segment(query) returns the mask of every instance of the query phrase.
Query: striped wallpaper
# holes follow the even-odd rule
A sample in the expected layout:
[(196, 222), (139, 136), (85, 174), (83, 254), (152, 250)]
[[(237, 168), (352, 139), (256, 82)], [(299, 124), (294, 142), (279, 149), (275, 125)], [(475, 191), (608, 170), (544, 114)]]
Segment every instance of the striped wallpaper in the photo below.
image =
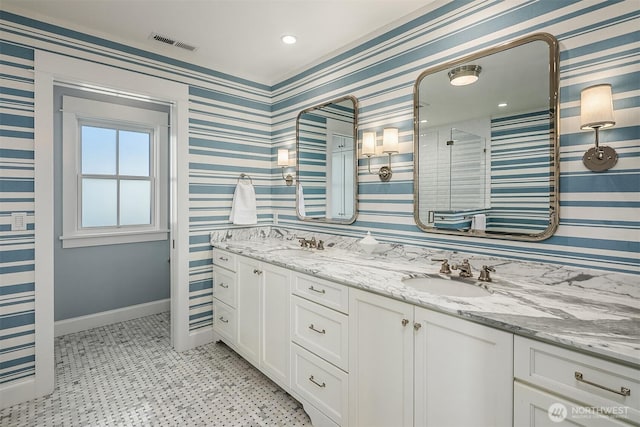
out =
[[(34, 282), (33, 59), (35, 50), (51, 51), (188, 84), (190, 96), (190, 269), (191, 329), (209, 328), (212, 319), (209, 231), (229, 227), (228, 218), (234, 186), (241, 171), (250, 174), (256, 187), (259, 224), (272, 224), (273, 213), (277, 211), (280, 225), (359, 237), (369, 229), (376, 237), (403, 243), (591, 267), (638, 274), (640, 182), (640, 109), (639, 12), (636, 1), (516, 0), (507, 1), (436, 2), (427, 13), (272, 86), (260, 84), (5, 11), (0, 11), (0, 110), (0, 278), (0, 383), (6, 383), (34, 373)], [(423, 69), (520, 36), (543, 31), (555, 35), (560, 42), (561, 222), (556, 234), (546, 241), (535, 243), (428, 234), (419, 230), (414, 223), (412, 199), (413, 177), (413, 83)], [(359, 131), (376, 130), (380, 138), (382, 127), (393, 126), (400, 128), (400, 152), (392, 157), (394, 174), (390, 183), (381, 183), (376, 175), (367, 173), (365, 159), (359, 165), (359, 217), (353, 225), (302, 223), (295, 216), (295, 187), (286, 187), (276, 164), (277, 148), (295, 148), (295, 118), (300, 110), (345, 95), (354, 95), (359, 101)], [(617, 126), (602, 132), (602, 142), (613, 144), (621, 157), (615, 169), (596, 175), (581, 165), (582, 153), (593, 143), (593, 133), (579, 131), (579, 97), (581, 88), (601, 82), (612, 83)], [(28, 232), (10, 232), (10, 212), (23, 211), (29, 214)], [(372, 158), (372, 170), (387, 162), (386, 156)]]
[[(349, 94), (359, 99), (359, 133), (376, 130), (379, 143), (383, 127), (392, 126), (400, 128), (400, 153), (392, 156), (394, 174), (390, 183), (383, 183), (366, 169), (366, 158), (359, 161), (359, 217), (351, 226), (301, 224), (295, 220), (293, 208), (294, 193), (280, 186), (273, 188), (273, 207), (279, 210), (280, 223), (310, 229), (321, 228), (327, 232), (358, 236), (369, 230), (380, 239), (448, 249), (638, 274), (640, 241), (640, 109), (638, 93), (640, 86), (639, 36), (640, 12), (635, 1), (490, 1), (436, 2), (430, 12), (335, 56), (275, 85), (273, 89), (273, 143), (278, 147), (293, 142), (293, 119), (297, 111), (325, 100)], [(416, 227), (413, 216), (413, 85), (420, 73), (428, 68), (513, 39), (538, 32), (549, 32), (560, 41), (560, 226), (553, 237), (537, 243), (423, 233)], [(601, 133), (603, 143), (614, 145), (620, 156), (617, 166), (609, 171), (597, 174), (586, 170), (581, 161), (582, 155), (594, 142), (594, 133), (579, 130), (579, 108), (580, 90), (603, 81), (613, 85), (616, 126)], [(372, 158), (376, 169), (387, 162), (386, 155)]]

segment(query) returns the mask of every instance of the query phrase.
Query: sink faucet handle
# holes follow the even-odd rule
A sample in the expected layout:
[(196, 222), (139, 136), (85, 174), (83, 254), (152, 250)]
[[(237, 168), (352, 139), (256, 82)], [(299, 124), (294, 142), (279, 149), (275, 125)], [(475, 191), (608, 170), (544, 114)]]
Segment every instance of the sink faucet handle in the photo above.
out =
[(494, 267), (493, 266), (489, 266), (483, 265), (479, 275), (478, 280), (482, 281), (491, 282), (492, 280), (491, 275), (490, 277), (490, 272), (494, 272), (496, 271)]
[(319, 240), (317, 243), (317, 249), (320, 250), (324, 250), (324, 242), (323, 240)]
[(451, 274), (451, 269), (447, 259), (432, 259), (432, 261), (442, 262), (442, 264), (439, 272), (443, 274)]

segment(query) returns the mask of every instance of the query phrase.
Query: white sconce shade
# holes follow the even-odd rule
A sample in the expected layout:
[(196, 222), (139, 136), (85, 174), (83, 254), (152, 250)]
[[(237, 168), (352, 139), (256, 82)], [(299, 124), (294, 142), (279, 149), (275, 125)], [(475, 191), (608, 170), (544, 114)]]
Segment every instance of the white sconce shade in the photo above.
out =
[(289, 150), (285, 148), (286, 149), (278, 149), (277, 165), (282, 168), (282, 176), (285, 181), (287, 186), (291, 186), (293, 183), (293, 176), (289, 173), (286, 177), (284, 174), (284, 169), (290, 165)]
[(398, 142), (399, 137), (398, 136), (398, 128), (383, 128), (383, 153), (397, 153), (399, 149), (398, 148), (399, 143)]
[(363, 132), (362, 145), (361, 154), (368, 157), (375, 155), (376, 132)]
[(289, 165), (289, 150), (287, 149), (278, 149), (278, 155), (277, 162), (278, 166), (283, 167), (288, 167)]
[(613, 113), (612, 90), (610, 84), (600, 84), (583, 89), (581, 93), (581, 129), (585, 129), (604, 128), (612, 126), (615, 124)]
[(610, 84), (600, 84), (583, 89), (581, 93), (581, 129), (592, 129), (595, 133), (595, 146), (587, 150), (583, 157), (583, 163), (590, 170), (596, 172), (603, 172), (613, 167), (617, 163), (618, 155), (614, 148), (606, 146), (599, 145), (599, 133), (600, 129), (615, 125), (613, 114), (612, 89)]

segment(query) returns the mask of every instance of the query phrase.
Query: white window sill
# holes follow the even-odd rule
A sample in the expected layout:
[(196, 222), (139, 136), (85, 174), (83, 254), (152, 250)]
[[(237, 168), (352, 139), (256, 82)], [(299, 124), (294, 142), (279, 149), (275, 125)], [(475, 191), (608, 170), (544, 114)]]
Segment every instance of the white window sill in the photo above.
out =
[(169, 230), (150, 230), (146, 231), (132, 231), (120, 232), (98, 233), (91, 233), (62, 236), (60, 236), (63, 248), (72, 248), (97, 246), (132, 243), (136, 243), (156, 241), (167, 240), (168, 236)]

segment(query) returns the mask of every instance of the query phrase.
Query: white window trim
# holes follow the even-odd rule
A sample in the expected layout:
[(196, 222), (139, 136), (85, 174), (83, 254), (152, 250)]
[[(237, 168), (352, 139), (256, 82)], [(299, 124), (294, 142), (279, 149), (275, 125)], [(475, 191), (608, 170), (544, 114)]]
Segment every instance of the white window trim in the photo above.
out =
[[(164, 240), (168, 239), (168, 134), (167, 130), (168, 114), (163, 112), (155, 111), (82, 98), (63, 96), (62, 126), (63, 144), (63, 207), (63, 230), (61, 238), (63, 248), (71, 248)], [(80, 187), (78, 178), (81, 168), (79, 128), (80, 122), (85, 120), (91, 122), (102, 121), (153, 129), (151, 176), (156, 183), (152, 194), (153, 212), (152, 225), (105, 228), (81, 228)]]

